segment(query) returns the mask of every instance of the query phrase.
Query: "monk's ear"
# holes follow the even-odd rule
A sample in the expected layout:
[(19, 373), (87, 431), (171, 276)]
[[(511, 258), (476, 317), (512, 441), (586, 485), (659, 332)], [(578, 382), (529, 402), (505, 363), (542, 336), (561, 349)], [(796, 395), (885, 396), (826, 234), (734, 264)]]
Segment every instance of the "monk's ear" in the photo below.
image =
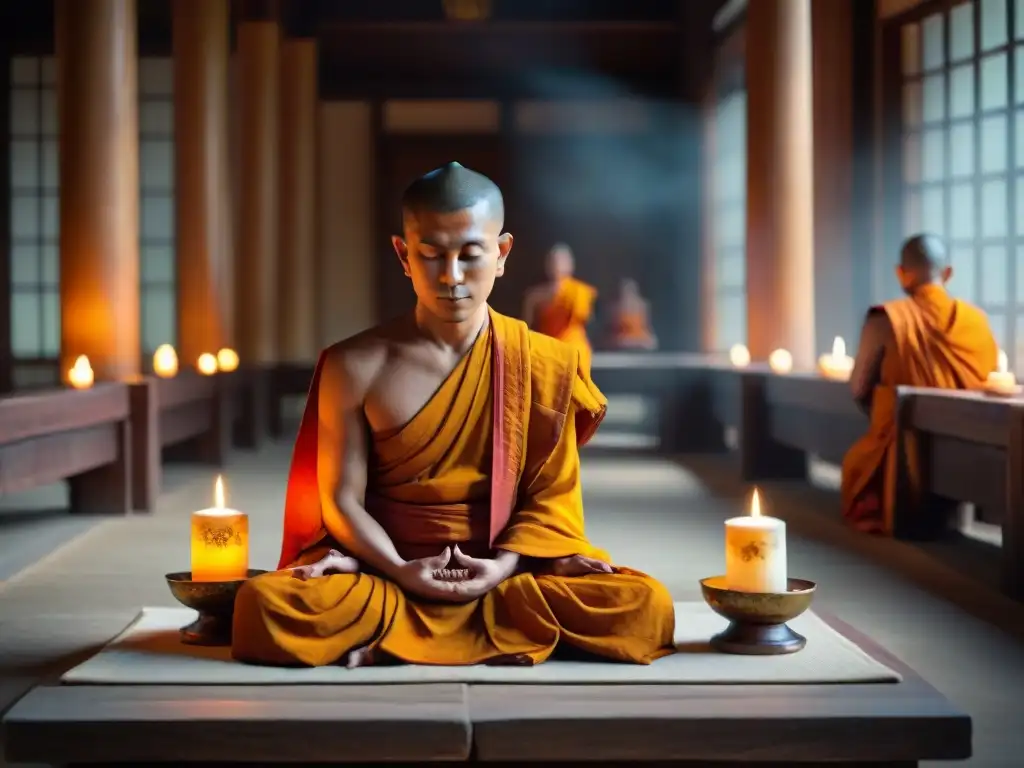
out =
[(952, 266), (947, 266), (942, 269), (941, 274), (941, 281), (944, 285), (950, 280), (953, 274), (953, 270)]
[(498, 258), (496, 274), (497, 277), (503, 276), (506, 260), (512, 248), (513, 242), (513, 236), (506, 232), (499, 236), (498, 243), (499, 254)]
[(408, 248), (405, 240), (395, 234), (391, 239), (395, 251), (401, 264), (405, 275), (410, 276), (408, 260)]
[(900, 284), (902, 286), (906, 284), (906, 275), (905, 271), (901, 265), (897, 265), (894, 270), (898, 281)]

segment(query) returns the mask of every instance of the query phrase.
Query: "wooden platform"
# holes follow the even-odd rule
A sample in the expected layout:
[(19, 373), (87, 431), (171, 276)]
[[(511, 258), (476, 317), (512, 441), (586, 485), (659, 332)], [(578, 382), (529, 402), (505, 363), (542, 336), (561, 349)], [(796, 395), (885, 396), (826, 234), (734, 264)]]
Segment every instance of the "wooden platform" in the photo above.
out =
[(597, 686), (463, 685), (294, 686), (41, 686), (28, 693), (3, 719), (7, 761), (43, 763), (286, 763), (297, 764), (407, 760), (488, 761), (680, 761), (684, 764), (833, 765), (837, 763), (911, 766), (922, 760), (960, 760), (971, 755), (971, 720), (905, 664), (838, 619), (826, 617), (830, 624), (905, 677), (900, 684), (830, 685)]

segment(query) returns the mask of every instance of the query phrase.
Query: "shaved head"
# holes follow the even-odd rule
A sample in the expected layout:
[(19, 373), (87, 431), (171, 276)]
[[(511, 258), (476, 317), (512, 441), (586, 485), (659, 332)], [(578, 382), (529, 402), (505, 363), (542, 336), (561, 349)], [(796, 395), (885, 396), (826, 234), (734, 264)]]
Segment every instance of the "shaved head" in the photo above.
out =
[(415, 216), (425, 213), (443, 214), (480, 207), (485, 208), (489, 218), (503, 225), (504, 213), (503, 197), (499, 188), (491, 179), (456, 162), (450, 162), (445, 165), (429, 172), (414, 181), (406, 188), (401, 200), (403, 214)]
[(897, 270), (901, 284), (908, 293), (927, 283), (947, 283), (952, 273), (948, 251), (942, 239), (932, 234), (922, 233), (909, 238), (902, 246), (899, 265)]

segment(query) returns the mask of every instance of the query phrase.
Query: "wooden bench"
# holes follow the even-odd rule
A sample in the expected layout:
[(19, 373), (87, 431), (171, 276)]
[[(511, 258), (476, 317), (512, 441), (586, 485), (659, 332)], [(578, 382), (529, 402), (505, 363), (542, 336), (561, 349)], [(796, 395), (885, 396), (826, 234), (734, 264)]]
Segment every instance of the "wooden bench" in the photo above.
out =
[(132, 453), (134, 458), (133, 485), (133, 507), (139, 511), (152, 511), (160, 494), (163, 460), (191, 462), (222, 467), (230, 450), (232, 413), (229, 399), (230, 393), (221, 375), (206, 376), (190, 371), (184, 371), (171, 378), (143, 377), (129, 384), (132, 420)]
[(0, 493), (14, 493), (67, 480), (69, 488), (71, 512), (86, 514), (129, 514), (132, 508), (132, 463), (129, 389), (123, 384), (99, 384), (87, 390), (62, 389), (0, 398)]
[(554, 685), (204, 686), (41, 686), (31, 691), (3, 717), (3, 736), (7, 761), (45, 764), (230, 762), (254, 764), (449, 760), (480, 762), (637, 762), (674, 761), (679, 765), (854, 765), (913, 766), (922, 760), (961, 760), (971, 756), (971, 721), (909, 667), (843, 622), (825, 615), (827, 621), (877, 659), (902, 673), (901, 683), (842, 685)]
[(934, 496), (975, 505), (985, 522), (1000, 526), (1002, 531), (1001, 574), (1004, 592), (1017, 599), (1024, 599), (1024, 401), (998, 399), (975, 393), (908, 388), (898, 388), (899, 451), (905, 450), (903, 435), (910, 431), (917, 440), (925, 496), (916, 503), (906, 495), (905, 478), (898, 478), (897, 495), (899, 513), (894, 521), (895, 534), (901, 538), (929, 538), (949, 521), (929, 498)]

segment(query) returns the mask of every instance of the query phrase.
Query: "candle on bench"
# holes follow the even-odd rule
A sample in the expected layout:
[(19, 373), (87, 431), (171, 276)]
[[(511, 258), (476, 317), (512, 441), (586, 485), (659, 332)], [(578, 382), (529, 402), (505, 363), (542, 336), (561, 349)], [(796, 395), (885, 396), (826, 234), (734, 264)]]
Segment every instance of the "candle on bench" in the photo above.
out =
[(155, 350), (153, 358), (153, 370), (156, 375), (162, 378), (173, 378), (178, 372), (179, 363), (177, 354), (173, 346), (169, 344), (162, 344)]
[(742, 344), (736, 344), (731, 347), (729, 353), (729, 357), (731, 364), (735, 367), (741, 368), (746, 367), (750, 364), (751, 360), (750, 354), (748, 348)]
[(241, 580), (246, 578), (249, 570), (249, 529), (247, 514), (225, 507), (225, 496), (222, 478), (218, 476), (216, 481), (214, 507), (194, 512), (191, 521), (191, 577), (193, 581), (214, 582)]
[(74, 364), (68, 373), (68, 382), (73, 388), (81, 390), (88, 389), (92, 387), (94, 383), (94, 373), (87, 355), (80, 355), (76, 359)]
[(728, 519), (725, 523), (726, 587), (734, 591), (765, 593), (781, 593), (787, 591), (788, 578), (787, 569), (786, 530), (785, 521), (761, 515), (759, 495), (755, 488), (752, 496), (749, 516)]
[(217, 362), (219, 369), (223, 372), (232, 372), (237, 370), (240, 361), (237, 353), (232, 348), (221, 348), (217, 354)]
[(819, 359), (819, 371), (823, 377), (834, 380), (844, 381), (849, 380), (854, 364), (853, 358), (847, 355), (845, 342), (841, 336), (835, 337), (831, 354), (822, 355)]
[(773, 351), (769, 357), (768, 361), (770, 369), (775, 373), (780, 374), (787, 374), (792, 371), (793, 363), (792, 355), (788, 350), (780, 348)]
[(999, 349), (997, 357), (997, 369), (988, 375), (985, 387), (993, 391), (1002, 392), (1015, 393), (1018, 388), (1015, 376), (1013, 372), (1008, 371), (1008, 361), (1006, 353)]
[(218, 370), (218, 364), (217, 359), (212, 353), (204, 353), (199, 356), (196, 364), (198, 372), (204, 375), (214, 375)]

